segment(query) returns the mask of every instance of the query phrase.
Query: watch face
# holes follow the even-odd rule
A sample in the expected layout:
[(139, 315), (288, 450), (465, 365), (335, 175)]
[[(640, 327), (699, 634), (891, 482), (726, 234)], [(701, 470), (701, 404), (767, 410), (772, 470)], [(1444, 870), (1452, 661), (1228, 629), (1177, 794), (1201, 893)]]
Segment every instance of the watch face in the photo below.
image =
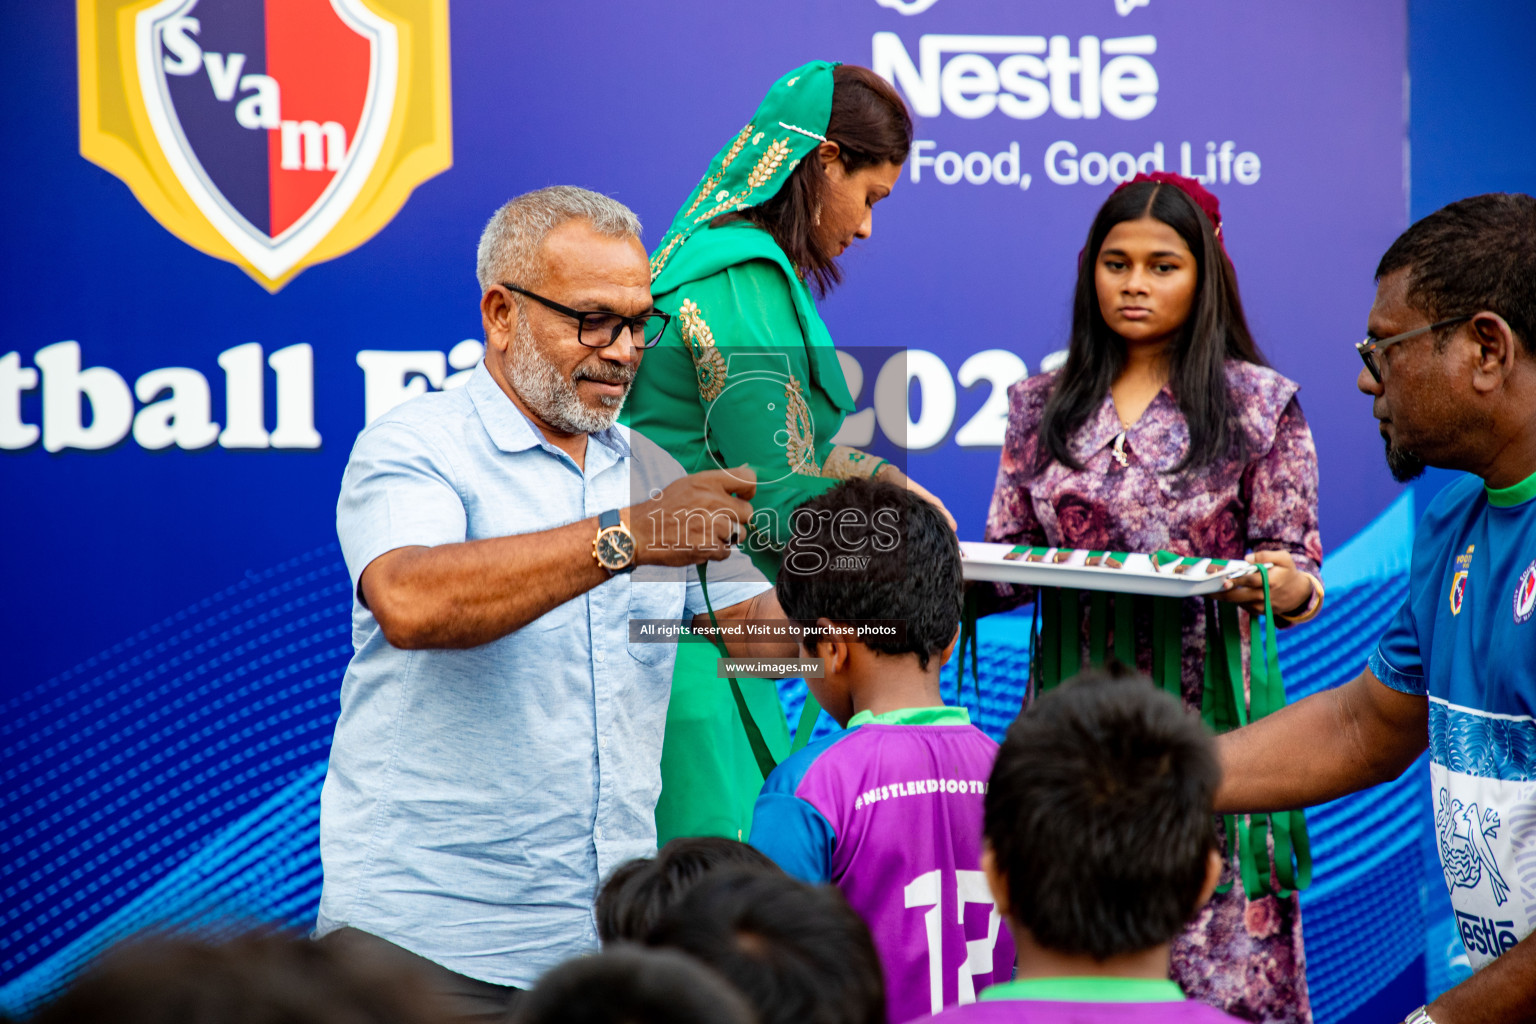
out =
[(621, 568), (629, 564), (635, 553), (634, 538), (626, 531), (617, 527), (606, 530), (599, 536), (597, 544), (597, 557), (601, 564), (610, 569)]

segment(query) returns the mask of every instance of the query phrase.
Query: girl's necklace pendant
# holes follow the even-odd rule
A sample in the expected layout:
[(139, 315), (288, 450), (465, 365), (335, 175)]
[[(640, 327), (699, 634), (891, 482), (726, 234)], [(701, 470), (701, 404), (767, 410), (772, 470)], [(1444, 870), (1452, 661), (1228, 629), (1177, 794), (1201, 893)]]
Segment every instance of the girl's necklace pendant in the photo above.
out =
[(1117, 463), (1123, 468), (1129, 468), (1129, 460), (1124, 448), (1126, 437), (1126, 431), (1122, 430), (1114, 439), (1111, 454)]

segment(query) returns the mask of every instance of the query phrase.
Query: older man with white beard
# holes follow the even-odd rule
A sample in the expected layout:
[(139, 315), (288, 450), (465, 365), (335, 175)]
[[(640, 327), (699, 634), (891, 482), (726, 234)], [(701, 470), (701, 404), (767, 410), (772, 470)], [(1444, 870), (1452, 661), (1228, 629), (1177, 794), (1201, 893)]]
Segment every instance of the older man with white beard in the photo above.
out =
[[(675, 646), (629, 642), (630, 619), (691, 620), (712, 604), (720, 619), (783, 619), (771, 589), (733, 544), (751, 509), (751, 470), (686, 475), (671, 456), (615, 422), (643, 353), (668, 323), (652, 306), (647, 258), (633, 213), (611, 199), (581, 189), (557, 186), (520, 196), (495, 213), (481, 239), (477, 264), (487, 356), (462, 389), (419, 396), (378, 419), (359, 437), (344, 475), (337, 529), (354, 586), (353, 659), (343, 681), (340, 715), (321, 801), (321, 850), (325, 874), (317, 936), (423, 970), (463, 1017), (496, 1019), (545, 969), (598, 946), (591, 908), (598, 881), (624, 860), (654, 850), (660, 752)], [(753, 645), (752, 655), (795, 654), (790, 645)]]

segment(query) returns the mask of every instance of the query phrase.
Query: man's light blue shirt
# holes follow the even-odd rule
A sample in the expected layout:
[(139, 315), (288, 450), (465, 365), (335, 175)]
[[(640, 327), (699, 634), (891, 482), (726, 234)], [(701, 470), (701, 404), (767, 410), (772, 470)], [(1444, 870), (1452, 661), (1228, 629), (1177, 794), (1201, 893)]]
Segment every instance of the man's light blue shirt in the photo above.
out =
[[(600, 880), (626, 859), (653, 853), (663, 731), (676, 648), (669, 644), (629, 644), (629, 619), (688, 619), (706, 609), (696, 570), (641, 569), (614, 577), (506, 637), (469, 650), (400, 650), (389, 645), (373, 615), (353, 596), (352, 637), (355, 653), (342, 684), (340, 714), (321, 800), (320, 842), (324, 874), (317, 933), (348, 926), (375, 934), (464, 975), (502, 985), (529, 986), (547, 969), (598, 946), (591, 906)], [(521, 414), (481, 363), (463, 388), (419, 396), (375, 421), (359, 437), (346, 468), (338, 508), (338, 534), (355, 590), (366, 565), (389, 550), (544, 531), (633, 504), (685, 474), (678, 463), (642, 436), (619, 426), (589, 437), (584, 472)], [(718, 609), (749, 599), (769, 587), (740, 552), (710, 567), (709, 601)]]

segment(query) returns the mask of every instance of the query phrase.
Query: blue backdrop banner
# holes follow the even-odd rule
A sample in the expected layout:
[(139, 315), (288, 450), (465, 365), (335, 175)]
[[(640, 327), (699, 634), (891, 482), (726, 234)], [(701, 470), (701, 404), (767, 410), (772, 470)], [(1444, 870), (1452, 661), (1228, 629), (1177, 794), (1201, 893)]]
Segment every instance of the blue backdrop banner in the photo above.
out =
[(482, 353), (473, 257), (481, 225), (511, 195), (563, 182), (607, 192), (636, 209), (652, 247), (721, 144), (738, 131), (774, 78), (812, 57), (869, 65), (896, 84), (917, 117), (917, 142), (892, 196), (875, 209), (874, 234), (845, 257), (846, 282), (822, 306), (833, 337), (852, 354), (858, 423), (878, 443), (904, 446), (909, 474), (947, 501), (965, 539), (980, 539), (1006, 419), (1005, 389), (1066, 346), (1077, 257), (1094, 212), (1117, 182), (1154, 168), (1198, 176), (1222, 201), (1225, 237), (1256, 338), (1277, 369), (1296, 380), (1319, 450), (1324, 548), (1354, 538), (1398, 497), (1355, 376), (1376, 258), (1406, 225), (1404, 4), (1232, 4), (1216, 0), (850, 0), (836, 5), (790, 0), (744, 12), (697, 0), (636, 4), (405, 0), (78, 0), (77, 5), (11, 4), (0, 17), (0, 84), (14, 100), (2, 115), (12, 157), (0, 177), (9, 224), (0, 359), (0, 612), (6, 656), (0, 670), (0, 1008), (27, 1009), (104, 941), (160, 918), (235, 913), (298, 923), (312, 917), (318, 874), (312, 825), (349, 644), (347, 580), (334, 547), (334, 502), (351, 443), (369, 419), (424, 390), (457, 386)]

